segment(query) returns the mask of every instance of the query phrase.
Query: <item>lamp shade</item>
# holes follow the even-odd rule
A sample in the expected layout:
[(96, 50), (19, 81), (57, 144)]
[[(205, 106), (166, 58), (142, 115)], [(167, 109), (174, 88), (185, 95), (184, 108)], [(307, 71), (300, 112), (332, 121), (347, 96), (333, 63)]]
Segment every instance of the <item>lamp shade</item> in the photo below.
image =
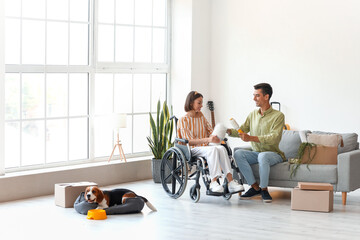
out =
[(127, 122), (127, 118), (126, 114), (113, 114), (113, 128), (116, 129), (122, 128), (126, 128)]

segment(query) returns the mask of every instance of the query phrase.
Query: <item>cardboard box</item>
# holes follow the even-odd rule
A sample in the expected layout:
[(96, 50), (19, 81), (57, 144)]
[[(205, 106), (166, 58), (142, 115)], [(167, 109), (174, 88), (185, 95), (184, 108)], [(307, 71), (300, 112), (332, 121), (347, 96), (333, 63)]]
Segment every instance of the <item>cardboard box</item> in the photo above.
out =
[(78, 196), (79, 196), (81, 192), (84, 192), (86, 187), (89, 186), (97, 186), (97, 184), (93, 182), (76, 182), (74, 183), (63, 183), (55, 184), (55, 204), (62, 207), (67, 208), (73, 207), (73, 205)]
[[(291, 197), (291, 209), (294, 210), (315, 211), (322, 212), (329, 212), (333, 210), (333, 198), (334, 198), (332, 190), (311, 190), (309, 189), (303, 190), (297, 187), (292, 190)], [(322, 184), (316, 186), (317, 183), (310, 184), (301, 185), (306, 188), (312, 187), (319, 188), (329, 187), (327, 183), (327, 187)]]
[(305, 182), (298, 182), (298, 185), (299, 189), (304, 190), (326, 190), (333, 191), (333, 185), (329, 183), (323, 183)]
[[(314, 157), (310, 164), (332, 164), (336, 165), (337, 163), (337, 155), (338, 151), (337, 147), (329, 147), (320, 145), (316, 145), (315, 147), (311, 149), (310, 154), (310, 156), (314, 156)], [(301, 158), (303, 164), (307, 164), (309, 160), (309, 152), (308, 148), (306, 148), (303, 155), (302, 160)]]

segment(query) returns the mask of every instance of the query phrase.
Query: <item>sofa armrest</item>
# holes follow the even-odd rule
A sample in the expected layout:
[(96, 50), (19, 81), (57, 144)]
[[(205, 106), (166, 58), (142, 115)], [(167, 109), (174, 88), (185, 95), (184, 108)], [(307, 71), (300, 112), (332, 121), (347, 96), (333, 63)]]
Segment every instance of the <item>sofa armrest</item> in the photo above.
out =
[(360, 150), (355, 150), (348, 152), (339, 154), (338, 157), (338, 161), (337, 165), (338, 169), (338, 178), (337, 191), (346, 192), (352, 191), (357, 189), (360, 188)]

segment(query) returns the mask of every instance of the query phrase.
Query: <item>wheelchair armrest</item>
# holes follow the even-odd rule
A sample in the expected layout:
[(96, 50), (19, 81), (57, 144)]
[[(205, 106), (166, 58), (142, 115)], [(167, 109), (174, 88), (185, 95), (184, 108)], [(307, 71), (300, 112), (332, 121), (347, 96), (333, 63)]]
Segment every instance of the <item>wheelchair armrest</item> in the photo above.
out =
[(185, 144), (188, 144), (189, 142), (187, 139), (175, 138), (175, 142), (181, 142)]

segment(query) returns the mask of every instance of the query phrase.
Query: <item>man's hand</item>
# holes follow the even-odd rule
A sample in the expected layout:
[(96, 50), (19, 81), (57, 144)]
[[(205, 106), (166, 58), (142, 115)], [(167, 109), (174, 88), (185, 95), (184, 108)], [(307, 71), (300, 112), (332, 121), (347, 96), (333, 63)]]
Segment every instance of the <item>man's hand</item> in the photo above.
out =
[(251, 136), (246, 133), (239, 133), (239, 137), (245, 142), (249, 142), (250, 141), (255, 142), (259, 142), (259, 140), (257, 136)]

